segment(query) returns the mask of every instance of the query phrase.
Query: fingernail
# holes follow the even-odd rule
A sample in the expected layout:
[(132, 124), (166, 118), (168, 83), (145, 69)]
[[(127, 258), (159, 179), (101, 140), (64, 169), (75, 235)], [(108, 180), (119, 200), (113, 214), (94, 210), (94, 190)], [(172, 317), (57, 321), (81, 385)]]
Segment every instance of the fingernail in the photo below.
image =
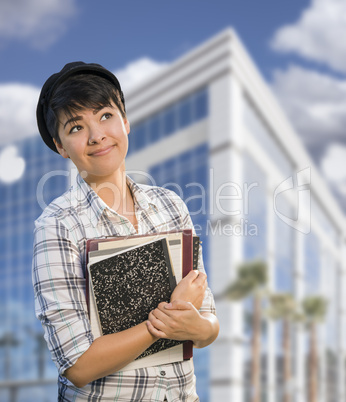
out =
[(165, 308), (170, 308), (173, 306), (171, 305), (173, 304), (169, 303), (165, 305)]

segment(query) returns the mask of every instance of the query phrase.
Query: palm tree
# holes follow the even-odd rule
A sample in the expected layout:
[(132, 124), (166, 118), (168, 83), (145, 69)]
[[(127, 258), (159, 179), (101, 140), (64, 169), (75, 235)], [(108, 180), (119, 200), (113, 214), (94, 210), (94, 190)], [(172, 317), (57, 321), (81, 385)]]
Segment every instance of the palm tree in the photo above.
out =
[(251, 380), (252, 393), (251, 391), (251, 402), (260, 402), (261, 398), (261, 389), (260, 374), (261, 370), (260, 361), (261, 354), (260, 347), (262, 312), (262, 301), (265, 295), (267, 294), (266, 287), (268, 279), (268, 270), (267, 265), (265, 262), (258, 260), (254, 260), (243, 263), (238, 267), (236, 279), (231, 283), (225, 291), (224, 295), (229, 299), (238, 301), (247, 297), (252, 296), (253, 300), (252, 331), (252, 343)]
[(290, 402), (291, 399), (288, 387), (291, 381), (291, 323), (298, 320), (298, 306), (292, 294), (288, 293), (276, 293), (269, 296), (270, 305), (267, 315), (274, 320), (281, 320), (283, 325), (282, 341), (283, 361), (283, 365), (282, 370), (284, 387), (283, 402)]
[(28, 326), (25, 328), (29, 335), (33, 338), (36, 343), (36, 348), (35, 350), (37, 358), (37, 377), (42, 380), (45, 376), (45, 359), (47, 346), (42, 332), (41, 331), (37, 331), (32, 328)]
[(320, 296), (308, 296), (302, 301), (303, 319), (309, 332), (310, 339), (309, 344), (308, 367), (308, 402), (317, 402), (318, 366), (317, 334), (317, 324), (322, 322), (325, 318), (327, 311), (327, 305), (328, 303), (326, 299)]
[(4, 348), (4, 352), (5, 356), (4, 361), (4, 365), (5, 379), (9, 379), (11, 375), (11, 363), (10, 352), (10, 348), (15, 347), (17, 347), (20, 343), (16, 338), (14, 334), (10, 332), (5, 332), (0, 338), (0, 348)]

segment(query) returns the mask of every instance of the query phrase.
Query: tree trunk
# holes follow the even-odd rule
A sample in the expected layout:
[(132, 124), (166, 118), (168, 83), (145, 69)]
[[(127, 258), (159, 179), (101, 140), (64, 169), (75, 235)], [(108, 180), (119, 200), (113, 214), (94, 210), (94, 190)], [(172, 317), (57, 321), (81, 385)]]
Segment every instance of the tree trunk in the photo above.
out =
[(308, 391), (308, 402), (317, 402), (317, 393), (318, 371), (317, 346), (317, 337), (316, 328), (314, 324), (310, 324), (310, 339), (309, 362), (309, 368)]
[(252, 353), (251, 376), (251, 383), (252, 389), (251, 402), (261, 402), (261, 353), (260, 349), (261, 329), (261, 300), (258, 296), (254, 295), (253, 302), (253, 306), (252, 345)]
[(283, 402), (291, 402), (291, 346), (290, 325), (288, 319), (284, 319), (283, 322), (283, 381), (284, 385)]

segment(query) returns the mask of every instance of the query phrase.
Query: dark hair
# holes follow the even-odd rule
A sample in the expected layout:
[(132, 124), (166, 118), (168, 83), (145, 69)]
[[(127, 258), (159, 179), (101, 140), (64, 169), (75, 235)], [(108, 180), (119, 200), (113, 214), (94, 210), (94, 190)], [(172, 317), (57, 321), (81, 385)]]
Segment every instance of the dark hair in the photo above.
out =
[(61, 143), (58, 132), (59, 120), (59, 116), (62, 111), (68, 116), (73, 116), (73, 114), (83, 109), (97, 109), (112, 106), (111, 101), (115, 104), (119, 110), (124, 119), (126, 116), (124, 106), (121, 100), (121, 96), (117, 88), (108, 80), (100, 76), (91, 74), (80, 74), (71, 76), (58, 86), (51, 97), (47, 110), (46, 119), (47, 128), (52, 137), (59, 143)]

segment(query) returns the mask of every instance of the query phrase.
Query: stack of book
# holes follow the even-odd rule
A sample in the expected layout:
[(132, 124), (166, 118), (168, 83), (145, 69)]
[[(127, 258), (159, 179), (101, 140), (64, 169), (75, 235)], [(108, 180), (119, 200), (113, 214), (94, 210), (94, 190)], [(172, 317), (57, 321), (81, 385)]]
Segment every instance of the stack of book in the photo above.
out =
[[(177, 283), (193, 269), (197, 269), (199, 242), (198, 236), (194, 236), (191, 229), (186, 230), (127, 237), (114, 237), (87, 240), (87, 260), (86, 291), (90, 322), (94, 338), (125, 330), (147, 320), (149, 313), (157, 307), (160, 302), (169, 302), (172, 293)], [(122, 370), (147, 367), (181, 361), (192, 357), (192, 342), (188, 341), (183, 342), (166, 339), (160, 339)]]

